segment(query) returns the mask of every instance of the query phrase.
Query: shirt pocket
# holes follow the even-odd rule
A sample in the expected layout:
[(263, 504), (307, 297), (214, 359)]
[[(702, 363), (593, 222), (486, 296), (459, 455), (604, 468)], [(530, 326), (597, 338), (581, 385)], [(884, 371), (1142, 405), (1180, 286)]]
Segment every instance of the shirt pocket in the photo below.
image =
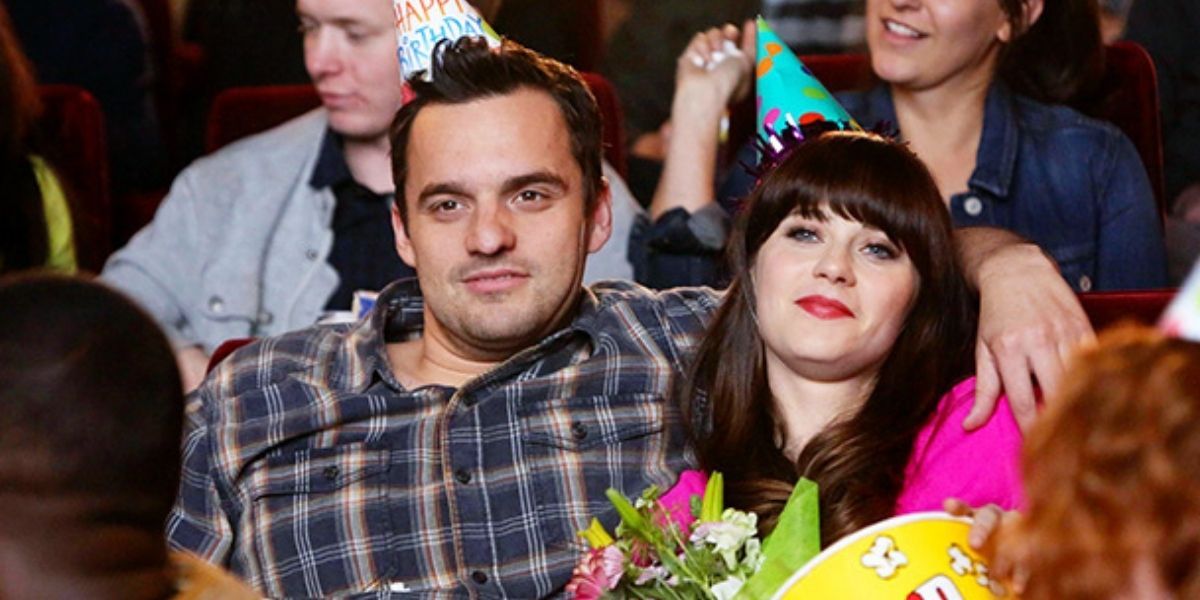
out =
[(248, 525), (264, 586), (270, 596), (298, 596), (320, 597), (368, 588), (391, 571), (387, 543), (393, 532), (386, 504), (386, 495), (390, 453), (388, 447), (365, 444), (352, 444), (338, 447), (309, 449), (267, 458), (264, 466), (251, 475), (252, 516)]
[(1095, 244), (1091, 242), (1081, 242), (1073, 243), (1069, 242), (1052, 246), (1046, 249), (1056, 262), (1064, 279), (1077, 292), (1085, 292), (1092, 291), (1095, 283), (1096, 275), (1097, 249)]
[(535, 489), (538, 523), (548, 548), (578, 546), (577, 532), (585, 528), (592, 517), (600, 518), (610, 530), (616, 523), (615, 511), (604, 493), (610, 486), (633, 498), (651, 484), (668, 485), (673, 481), (682, 459), (682, 436), (677, 412), (669, 409), (666, 401), (659, 395), (647, 393), (628, 393), (612, 395), (563, 399), (536, 404), (523, 419), (522, 443)]

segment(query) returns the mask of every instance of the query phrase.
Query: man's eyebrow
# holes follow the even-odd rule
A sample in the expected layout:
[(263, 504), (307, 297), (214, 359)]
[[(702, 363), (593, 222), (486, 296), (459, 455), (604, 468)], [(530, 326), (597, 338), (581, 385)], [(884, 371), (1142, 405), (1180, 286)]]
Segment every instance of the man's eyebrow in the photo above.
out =
[(466, 187), (456, 182), (442, 182), (428, 185), (420, 191), (418, 198), (418, 202), (422, 202), (431, 197), (440, 195), (461, 196), (468, 196), (470, 195)]
[(505, 195), (512, 194), (527, 186), (541, 184), (554, 186), (564, 191), (569, 189), (569, 185), (564, 178), (550, 171), (538, 171), (511, 178), (505, 181), (502, 190)]

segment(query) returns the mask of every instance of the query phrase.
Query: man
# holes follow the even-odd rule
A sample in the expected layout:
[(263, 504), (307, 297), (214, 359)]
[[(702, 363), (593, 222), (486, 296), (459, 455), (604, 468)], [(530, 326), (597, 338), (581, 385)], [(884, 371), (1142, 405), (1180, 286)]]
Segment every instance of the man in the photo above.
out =
[[(313, 324), (330, 312), (349, 311), (354, 290), (375, 290), (413, 272), (394, 253), (388, 214), (392, 193), (387, 129), (402, 101), (392, 8), (386, 0), (297, 0), (307, 69), (321, 98), (322, 108), (196, 162), (178, 177), (153, 222), (108, 261), (102, 277), (135, 298), (160, 322), (175, 346), (187, 389), (193, 389), (204, 375), (208, 354), (227, 339), (273, 335)], [(610, 244), (588, 274), (589, 279), (632, 276), (624, 248), (637, 203), (624, 191), (617, 200), (619, 242)]]
[[(633, 495), (652, 484), (668, 486), (685, 461), (678, 409), (665, 400), (673, 377), (685, 364), (719, 298), (707, 289), (655, 293), (619, 282), (580, 289), (586, 255), (602, 246), (611, 233), (610, 195), (601, 176), (598, 115), (581, 82), (562, 66), (511, 44), (489, 52), (484, 41), (464, 38), (433, 60), (432, 82), (412, 79), (417, 98), (401, 109), (391, 143), (398, 194), (393, 220), (398, 253), (418, 272), (418, 282), (400, 281), (384, 291), (371, 317), (350, 328), (319, 327), (263, 341), (233, 354), (190, 399), (182, 492), (167, 529), (172, 543), (229, 567), (269, 596), (384, 595), (387, 591), (528, 598), (556, 593), (566, 584), (580, 551), (574, 534), (595, 514), (612, 526), (615, 517), (603, 493), (609, 486)], [(1051, 349), (1069, 338), (1021, 320), (998, 318), (986, 302), (1022, 276), (1050, 281), (1049, 299), (1066, 287), (1046, 263), (1000, 260), (1009, 249), (981, 243), (971, 269), (985, 285), (985, 318), (1014, 336), (1043, 336)], [(1004, 338), (1012, 352), (1024, 352), (1020, 337)], [(457, 134), (464, 122), (474, 125), (471, 136)], [(1056, 322), (1069, 310), (1044, 310)]]
[(239, 599), (255, 597), (244, 585), (196, 558), (167, 551), (163, 528), (178, 486), (183, 405), (178, 374), (166, 340), (150, 318), (129, 300), (92, 282), (40, 275), (0, 281), (0, 598), (47, 598), (144, 599), (185, 596)]

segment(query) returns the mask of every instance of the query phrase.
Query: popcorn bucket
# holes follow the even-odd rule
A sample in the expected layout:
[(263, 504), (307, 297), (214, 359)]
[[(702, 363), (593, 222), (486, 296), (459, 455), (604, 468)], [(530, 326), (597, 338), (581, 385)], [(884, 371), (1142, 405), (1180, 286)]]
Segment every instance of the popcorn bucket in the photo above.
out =
[(844, 538), (828, 548), (792, 576), (773, 597), (777, 600), (811, 600), (825, 598), (883, 599), (896, 600), (989, 600), (1012, 597), (994, 595), (989, 587), (992, 583), (986, 561), (969, 547), (968, 537), (971, 521), (939, 512), (906, 515), (888, 519)]

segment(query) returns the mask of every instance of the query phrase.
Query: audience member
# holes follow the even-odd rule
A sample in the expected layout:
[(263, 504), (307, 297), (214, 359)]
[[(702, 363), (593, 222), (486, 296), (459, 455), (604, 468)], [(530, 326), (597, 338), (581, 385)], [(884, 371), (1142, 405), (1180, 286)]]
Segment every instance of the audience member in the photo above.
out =
[(970, 361), (976, 311), (954, 251), (953, 228), (926, 166), (903, 146), (871, 134), (836, 131), (804, 142), (771, 170), (745, 204), (730, 242), (733, 282), (698, 349), (688, 383), (680, 388), (680, 402), (697, 434), (697, 454), (702, 468), (725, 474), (725, 505), (757, 513), (760, 535), (770, 533), (801, 476), (818, 484), (822, 546), (893, 515), (940, 509), (947, 498), (1014, 509), (1021, 500), (1018, 467), (1021, 433), (1008, 408), (998, 411), (983, 428), (967, 433), (961, 424), (975, 394)]
[[(189, 401), (183, 488), (167, 530), (172, 543), (232, 569), (269, 596), (329, 596), (361, 592), (543, 597), (566, 585), (578, 557), (575, 533), (608, 505), (603, 492), (611, 487), (632, 495), (651, 484), (668, 485), (685, 462), (678, 408), (665, 397), (719, 300), (710, 289), (687, 289), (655, 294), (627, 282), (605, 282), (581, 289), (586, 255), (601, 248), (612, 232), (610, 193), (601, 176), (600, 122), (597, 106), (574, 71), (508, 42), (494, 50), (478, 37), (441, 45), (432, 62), (432, 83), (413, 77), (415, 98), (399, 111), (391, 140), (397, 197), (393, 215), (397, 251), (417, 272), (417, 279), (393, 283), (382, 293), (370, 318), (350, 327), (320, 326), (252, 344), (223, 361)], [(999, 306), (1016, 283), (1052, 282), (1036, 293), (1057, 300), (1066, 288), (1040, 253), (1031, 263), (1024, 245), (1008, 246), (1004, 234), (980, 229), (963, 262), (983, 286), (985, 331), (1005, 331), (1015, 355), (1003, 372), (1028, 379), (1027, 364), (1047, 364), (1047, 349), (1071, 344), (1079, 332), (1041, 329), (1042, 315), (1066, 326), (1084, 318), (1069, 308), (1033, 315)], [(475, 126), (472, 135), (446, 135), (465, 123)], [(985, 417), (993, 407), (986, 396), (976, 406)], [(610, 527), (616, 518), (611, 509), (601, 517)]]
[[(1087, 89), (1103, 58), (1094, 0), (1003, 0), (919, 2), (867, 0), (867, 37), (873, 69), (882, 82), (867, 92), (838, 95), (848, 111), (863, 125), (892, 124), (930, 168), (957, 227), (1001, 226), (1033, 241), (1056, 260), (1066, 281), (1077, 291), (1162, 287), (1167, 282), (1162, 229), (1148, 178), (1134, 146), (1115, 126), (1087, 118), (1062, 104)], [(694, 156), (702, 147), (716, 147), (715, 123), (730, 97), (721, 98), (709, 91), (678, 100), (674, 106), (708, 114), (708, 121), (675, 130), (671, 142)], [(691, 209), (712, 202), (711, 190), (696, 196), (694, 190), (701, 177), (689, 177), (687, 163), (672, 174), (669, 163), (650, 211), (655, 216), (681, 204)], [(719, 80), (731, 77), (750, 78), (749, 57), (742, 69), (698, 70), (681, 59), (679, 78), (710, 79), (710, 87), (731, 93), (740, 86)], [(737, 40), (736, 28), (707, 34)], [(711, 44), (695, 46), (693, 52), (712, 53)], [(701, 110), (696, 103), (714, 104)]]
[(7, 3), (17, 32), (41, 82), (77, 85), (91, 91), (104, 109), (113, 189), (119, 192), (152, 188), (162, 183), (166, 168), (165, 153), (153, 100), (153, 74), (149, 58), (147, 37), (141, 15), (135, 4), (124, 0), (41, 0)]
[[(176, 347), (188, 390), (202, 379), (210, 352), (227, 339), (273, 335), (317, 323), (326, 313), (349, 310), (355, 290), (380, 290), (390, 281), (413, 274), (395, 253), (388, 212), (394, 189), (390, 174), (387, 129), (403, 100), (391, 3), (350, 0), (297, 0), (303, 34), (305, 63), (321, 97), (322, 108), (196, 162), (179, 176), (153, 221), (110, 259), (101, 276), (136, 299), (159, 321)], [(587, 279), (629, 278), (633, 272), (626, 256), (627, 238), (637, 207), (617, 174), (605, 165), (605, 174), (614, 188), (617, 241), (610, 243), (588, 270)]]
[(156, 599), (161, 598), (256, 598), (244, 585), (195, 557), (167, 550), (164, 535), (164, 523), (178, 489), (183, 408), (179, 378), (166, 341), (151, 319), (124, 297), (97, 284), (81, 280), (47, 276), (20, 276), (0, 281), (0, 598)]
[(760, 0), (628, 0), (628, 17), (618, 26), (606, 45), (601, 72), (615, 85), (625, 118), (625, 138), (629, 148), (630, 185), (636, 197), (648, 203), (658, 179), (665, 148), (664, 124), (669, 119), (674, 84), (675, 60), (695, 32), (725, 22), (739, 22), (752, 17), (760, 10)]
[(1078, 356), (1061, 393), (1029, 434), (1023, 462), (1027, 499), (1024, 515), (1001, 529), (1000, 547), (1007, 563), (1016, 566), (1017, 584), (1026, 600), (1133, 598), (1200, 598), (1200, 457), (1200, 344), (1166, 337), (1155, 331), (1129, 327), (1102, 333), (1099, 345)]
[(1200, 256), (1200, 57), (1200, 4), (1187, 0), (1137, 0), (1131, 7), (1126, 37), (1144, 46), (1154, 59), (1158, 77), (1164, 145), (1164, 163), (1167, 198), (1172, 199), (1167, 238), (1173, 283), (1179, 283)]
[(61, 184), (54, 172), (42, 157), (37, 154), (34, 141), (36, 121), (41, 109), (41, 101), (31, 66), (21, 50), (4, 5), (0, 3), (0, 180), (5, 188), (0, 200), (0, 272), (44, 267), (56, 271), (71, 273), (77, 268), (70, 207)]

